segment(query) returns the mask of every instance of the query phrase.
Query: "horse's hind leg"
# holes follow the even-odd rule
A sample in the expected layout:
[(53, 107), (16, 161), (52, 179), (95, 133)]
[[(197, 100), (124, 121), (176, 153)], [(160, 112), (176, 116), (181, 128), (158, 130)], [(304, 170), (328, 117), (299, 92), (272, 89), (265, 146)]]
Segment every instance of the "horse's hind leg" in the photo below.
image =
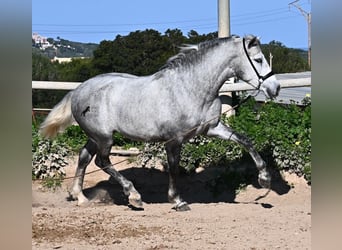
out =
[(123, 176), (116, 170), (114, 168), (110, 161), (109, 156), (112, 145), (112, 136), (110, 136), (105, 139), (101, 139), (101, 144), (98, 145), (98, 151), (95, 160), (96, 165), (102, 169), (105, 172), (114, 178), (123, 188), (124, 193), (128, 196), (129, 202), (131, 205), (137, 208), (141, 208), (142, 206), (142, 202), (140, 194), (137, 192), (132, 182), (128, 180)]
[(265, 188), (270, 188), (271, 182), (271, 177), (269, 173), (267, 172), (266, 168), (266, 164), (264, 161), (252, 145), (252, 144), (248, 138), (236, 132), (232, 129), (228, 127), (221, 123), (219, 123), (216, 127), (212, 128), (209, 129), (207, 133), (208, 136), (214, 136), (222, 139), (235, 141), (236, 142), (240, 144), (246, 148), (253, 159), (259, 172), (258, 179), (260, 185)]
[(169, 183), (168, 198), (171, 203), (175, 203), (174, 209), (178, 211), (185, 211), (190, 210), (190, 208), (185, 201), (182, 200), (178, 192), (176, 182), (176, 178), (178, 174), (179, 163), (180, 159), (181, 146), (182, 145), (175, 142), (170, 142), (166, 144), (165, 148), (167, 153), (167, 157), (169, 169)]
[(78, 205), (82, 205), (87, 203), (89, 201), (88, 200), (84, 195), (82, 191), (83, 184), (86, 168), (91, 161), (96, 152), (97, 148), (95, 143), (93, 141), (89, 140), (88, 140), (84, 147), (81, 150), (79, 154), (78, 164), (70, 193), (70, 197), (78, 200)]

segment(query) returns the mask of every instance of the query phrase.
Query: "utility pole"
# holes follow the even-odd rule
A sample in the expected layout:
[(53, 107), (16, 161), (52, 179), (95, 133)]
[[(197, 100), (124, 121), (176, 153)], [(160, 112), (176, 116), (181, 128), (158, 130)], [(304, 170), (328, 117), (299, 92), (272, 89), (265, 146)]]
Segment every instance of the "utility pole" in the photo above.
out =
[(308, 64), (311, 69), (311, 13), (309, 12), (307, 12), (300, 7), (297, 3), (299, 0), (297, 0), (290, 3), (289, 2), (289, 6), (293, 5), (294, 6), (297, 8), (306, 19), (307, 20), (308, 32)]
[(230, 0), (218, 0), (218, 37), (220, 38), (229, 37), (230, 35)]
[[(218, 37), (221, 38), (229, 37), (231, 35), (230, 32), (230, 0), (219, 0), (217, 1), (218, 7)], [(236, 113), (231, 108), (233, 105), (233, 97), (232, 92), (227, 92), (229, 93), (220, 94), (220, 96), (222, 104), (222, 112), (227, 112), (226, 114), (229, 116), (233, 115)], [(233, 84), (234, 80), (235, 79), (230, 79), (228, 81)], [(228, 112), (226, 111), (231, 110)]]

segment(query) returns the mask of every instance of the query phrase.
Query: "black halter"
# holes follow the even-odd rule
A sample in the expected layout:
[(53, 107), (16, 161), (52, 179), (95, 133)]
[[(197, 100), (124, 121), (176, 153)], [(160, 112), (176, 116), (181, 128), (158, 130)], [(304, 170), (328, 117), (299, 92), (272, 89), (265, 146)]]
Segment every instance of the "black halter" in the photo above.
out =
[(257, 75), (259, 84), (258, 85), (256, 89), (258, 89), (259, 90), (261, 85), (265, 80), (273, 75), (274, 75), (273, 71), (271, 71), (267, 74), (265, 76), (261, 76), (257, 70), (256, 69), (249, 55), (248, 54), (245, 43), (245, 38), (243, 38), (243, 47), (246, 55), (256, 74)]

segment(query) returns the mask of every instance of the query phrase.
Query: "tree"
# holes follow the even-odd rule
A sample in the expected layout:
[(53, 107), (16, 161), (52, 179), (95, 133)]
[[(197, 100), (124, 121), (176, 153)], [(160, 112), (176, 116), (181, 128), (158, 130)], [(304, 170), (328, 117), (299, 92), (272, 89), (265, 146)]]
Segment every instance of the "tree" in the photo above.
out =
[[(93, 55), (94, 55), (92, 62), (92, 65), (94, 69), (97, 74), (102, 73), (108, 72), (112, 72), (114, 71), (112, 59), (114, 54), (113, 49), (113, 43), (112, 41), (102, 40), (98, 48), (94, 51)], [(118, 35), (115, 40), (119, 40), (122, 36)]]
[(273, 58), (272, 63), (272, 68), (275, 73), (282, 73), (297, 72), (310, 70), (306, 59), (301, 55), (300, 50), (296, 49), (291, 49), (284, 46), (281, 42), (277, 41), (271, 41), (270, 43), (262, 46), (262, 50), (267, 59), (268, 53), (272, 53)]
[(102, 41), (99, 46), (94, 52), (93, 65), (94, 70), (98, 73), (121, 72), (129, 73), (137, 75), (147, 75), (155, 73), (163, 65), (164, 65), (168, 58), (178, 53), (178, 47), (184, 43), (195, 44), (217, 37), (217, 32), (199, 35), (194, 29), (188, 33), (188, 37), (184, 36), (181, 30), (177, 29), (170, 29), (166, 30), (164, 35), (155, 30), (149, 29), (142, 31), (135, 31), (126, 36), (117, 36), (114, 41)]
[(32, 80), (49, 81), (55, 80), (57, 75), (57, 71), (55, 66), (53, 65), (48, 57), (41, 55), (37, 53), (32, 53)]
[(201, 34), (203, 35), (198, 34), (196, 31), (192, 30), (191, 29), (188, 33), (187, 43), (194, 44), (198, 44), (198, 43), (217, 38), (218, 34), (217, 32), (210, 33), (206, 34)]
[(126, 36), (117, 36), (114, 41), (102, 41), (99, 46), (94, 52), (93, 66), (97, 73), (122, 72), (138, 75), (148, 75), (157, 71), (173, 53), (173, 46), (170, 40), (167, 36), (163, 36), (157, 31), (148, 29), (144, 31), (135, 31)]
[(168, 29), (165, 31), (165, 35), (166, 37), (170, 42), (172, 46), (172, 53), (175, 54), (178, 52), (178, 47), (185, 43), (186, 43), (186, 39), (183, 34), (181, 30), (177, 29), (173, 29), (173, 30)]
[(92, 70), (91, 59), (82, 59), (74, 58), (70, 61), (72, 62), (64, 63), (59, 63), (57, 64), (58, 72), (58, 80), (61, 81), (82, 82), (90, 78), (95, 75), (94, 71)]

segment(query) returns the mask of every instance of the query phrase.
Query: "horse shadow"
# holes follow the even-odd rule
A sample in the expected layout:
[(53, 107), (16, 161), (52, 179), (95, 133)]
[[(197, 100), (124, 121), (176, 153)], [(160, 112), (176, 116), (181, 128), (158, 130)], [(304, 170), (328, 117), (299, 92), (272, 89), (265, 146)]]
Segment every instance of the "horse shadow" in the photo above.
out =
[[(240, 168), (232, 170), (233, 167), (225, 166), (206, 167), (199, 173), (194, 172), (190, 173), (181, 172), (177, 180), (180, 193), (184, 200), (190, 203), (217, 203), (221, 202), (228, 203), (240, 203), (235, 201), (237, 193), (243, 186), (252, 185), (256, 188), (262, 189), (257, 180), (258, 172), (253, 161), (246, 161), (238, 164)], [(119, 172), (133, 183), (136, 189), (141, 195), (143, 202), (148, 203), (168, 203), (167, 193), (168, 191), (168, 172), (153, 168), (132, 167)], [(111, 178), (107, 180), (98, 182), (96, 185), (83, 190), (84, 194), (89, 200), (104, 203), (120, 205), (128, 205), (128, 198), (123, 194), (122, 187)], [(281, 195), (288, 193), (291, 187), (282, 176), (279, 170), (271, 167), (269, 170), (272, 177), (271, 190)], [(270, 204), (260, 204), (266, 208), (274, 207)]]

